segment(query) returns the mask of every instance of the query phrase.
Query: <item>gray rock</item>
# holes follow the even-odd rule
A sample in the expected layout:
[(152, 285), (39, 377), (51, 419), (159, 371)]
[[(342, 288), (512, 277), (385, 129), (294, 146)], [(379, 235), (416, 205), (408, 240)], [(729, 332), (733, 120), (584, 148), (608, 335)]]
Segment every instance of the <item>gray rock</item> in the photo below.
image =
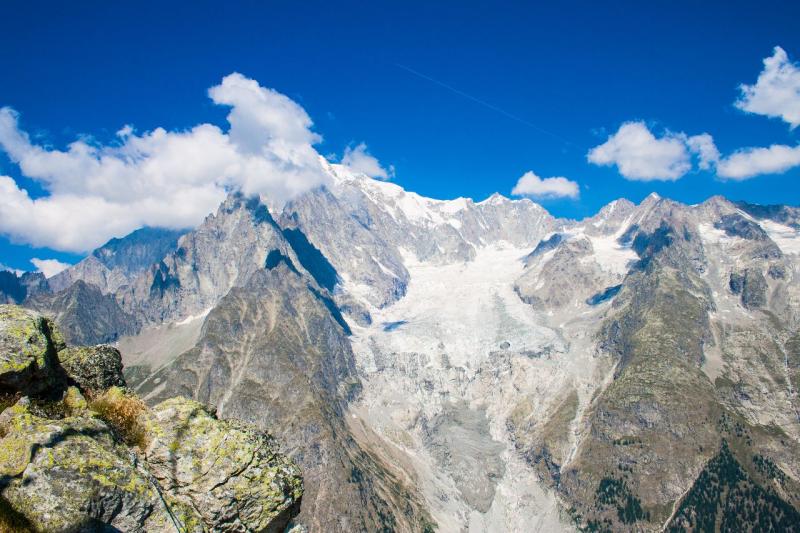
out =
[(50, 320), (37, 313), (12, 305), (0, 305), (0, 387), (7, 392), (37, 393), (43, 391), (57, 379), (57, 366), (56, 353), (64, 347), (64, 340)]
[(142, 416), (146, 433), (152, 436), (144, 454), (150, 472), (175, 500), (199, 512), (205, 525), (212, 531), (237, 531), (282, 532), (291, 518), (299, 512), (303, 486), (299, 468), (283, 456), (275, 453), (276, 443), (269, 437), (250, 426), (232, 421), (220, 421), (203, 404), (182, 398), (174, 398), (156, 406)]
[(756, 309), (766, 306), (766, 299), (767, 283), (765, 278), (760, 271), (749, 267), (742, 272), (733, 272), (730, 274), (729, 287), (734, 294), (741, 295), (741, 304), (748, 309)]
[(122, 371), (123, 367), (121, 353), (115, 348), (108, 345), (96, 345), (94, 346), (69, 347), (59, 352), (58, 356), (61, 366), (67, 374), (82, 390), (96, 391), (103, 391), (113, 386), (125, 387), (126, 383)]
[(137, 230), (122, 238), (114, 238), (93, 252), (87, 257), (75, 265), (53, 276), (48, 283), (54, 292), (64, 290), (78, 280), (82, 280), (99, 288), (104, 294), (115, 292), (125, 285), (129, 285), (136, 277), (176, 248), (178, 239), (185, 232), (166, 229), (145, 227)]
[[(167, 532), (173, 527), (155, 486), (138, 470), (125, 449), (116, 442), (110, 429), (99, 419), (92, 417), (69, 417), (57, 420), (50, 420), (33, 415), (22, 403), (5, 410), (0, 443), (0, 472), (4, 480), (0, 493), (13, 510), (38, 531), (97, 531), (109, 526), (118, 530), (135, 532), (156, 531)], [(190, 526), (187, 531), (203, 531), (193, 510), (170, 501), (171, 509), (181, 522)]]

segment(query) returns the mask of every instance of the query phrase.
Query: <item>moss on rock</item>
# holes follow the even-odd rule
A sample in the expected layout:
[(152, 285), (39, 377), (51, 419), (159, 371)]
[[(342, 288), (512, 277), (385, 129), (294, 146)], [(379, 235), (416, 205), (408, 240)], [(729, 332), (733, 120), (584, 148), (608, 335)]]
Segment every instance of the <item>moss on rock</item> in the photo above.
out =
[(76, 530), (96, 524), (107, 524), (124, 531), (145, 531), (147, 520), (165, 512), (151, 483), (136, 469), (127, 452), (114, 438), (109, 428), (99, 419), (92, 417), (69, 417), (58, 420), (49, 420), (31, 414), (26, 402), (22, 401), (4, 412), (2, 422), (6, 434), (0, 441), (0, 469), (7, 480), (1, 492), (7, 503), (38, 531), (65, 531)]

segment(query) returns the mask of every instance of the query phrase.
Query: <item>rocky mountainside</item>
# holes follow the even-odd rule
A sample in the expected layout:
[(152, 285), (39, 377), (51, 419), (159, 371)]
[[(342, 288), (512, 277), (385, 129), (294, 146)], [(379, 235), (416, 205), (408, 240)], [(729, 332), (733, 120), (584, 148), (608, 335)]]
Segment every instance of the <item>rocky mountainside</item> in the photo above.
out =
[(34, 272), (27, 272), (20, 274), (2, 269), (0, 272), (0, 303), (11, 304), (23, 302), (26, 298), (35, 296), (39, 294), (50, 292), (50, 287), (43, 273)]
[(117, 340), (130, 385), (152, 406), (178, 394), (215, 406), (220, 419), (241, 419), (277, 436), (282, 450), (301, 465), (308, 483), (298, 523), (312, 531), (555, 531), (564, 530), (619, 531), (747, 529), (797, 530), (800, 505), (800, 404), (800, 209), (735, 203), (717, 196), (693, 207), (652, 195), (637, 205), (621, 198), (583, 221), (558, 220), (530, 200), (432, 200), (329, 164), (332, 185), (306, 193), (272, 214), (260, 201), (232, 194), (218, 210), (144, 267), (144, 254), (115, 269), (127, 272), (124, 284), (95, 283), (94, 259), (65, 272), (66, 291), (89, 293), (94, 284), (93, 298), (59, 297), (74, 307), (104, 309), (103, 321), (89, 312), (58, 313), (53, 294), (26, 299), (87, 339)]
[(142, 272), (176, 248), (178, 239), (182, 232), (157, 228), (141, 228), (122, 238), (113, 239), (94, 251), (86, 258), (72, 267), (57, 274), (48, 280), (50, 288), (56, 293), (68, 287), (78, 279), (96, 286), (104, 293), (112, 293), (129, 284)]
[(111, 346), (67, 347), (54, 323), (37, 314), (14, 306), (0, 305), (0, 391), (3, 403), (0, 418), (0, 530), (5, 531), (282, 531), (298, 512), (303, 489), (298, 467), (278, 452), (271, 437), (242, 422), (221, 420), (205, 404), (175, 396), (149, 408), (125, 387), (120, 352)]
[(101, 288), (79, 279), (59, 292), (41, 292), (26, 299), (25, 305), (50, 316), (58, 323), (68, 342), (83, 345), (104, 343), (116, 341), (120, 336), (135, 334), (139, 328), (139, 322), (133, 315), (124, 312), (113, 295), (103, 294)]

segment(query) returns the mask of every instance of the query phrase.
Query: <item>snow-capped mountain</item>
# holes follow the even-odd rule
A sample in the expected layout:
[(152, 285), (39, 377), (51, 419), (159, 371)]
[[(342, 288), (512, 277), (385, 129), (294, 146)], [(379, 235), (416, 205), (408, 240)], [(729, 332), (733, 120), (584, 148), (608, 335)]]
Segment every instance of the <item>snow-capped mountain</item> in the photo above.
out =
[[(217, 406), (219, 417), (243, 418), (273, 433), (305, 470), (308, 481), (299, 522), (314, 531), (426, 530), (465, 531), (649, 530), (693, 527), (708, 520), (729, 520), (735, 530), (741, 504), (777, 528), (800, 518), (800, 493), (800, 208), (736, 204), (718, 196), (692, 207), (651, 195), (638, 205), (619, 199), (584, 221), (557, 220), (537, 203), (494, 195), (485, 200), (433, 200), (327, 163), (333, 185), (306, 193), (272, 214), (261, 202), (234, 194), (200, 226), (182, 236), (162, 235), (127, 265), (98, 252), (59, 276), (51, 307), (69, 331), (75, 301), (57, 297), (78, 281), (98, 285), (96, 298), (110, 297), (132, 327), (117, 339), (131, 381), (150, 402), (180, 393)], [(737, 472), (734, 482), (720, 472)]]

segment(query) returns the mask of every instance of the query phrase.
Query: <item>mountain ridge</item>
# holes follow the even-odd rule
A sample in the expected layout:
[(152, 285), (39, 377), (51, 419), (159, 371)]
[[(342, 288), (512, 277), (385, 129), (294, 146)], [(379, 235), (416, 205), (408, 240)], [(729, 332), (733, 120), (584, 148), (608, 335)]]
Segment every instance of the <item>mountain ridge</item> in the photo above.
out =
[[(620, 198), (580, 221), (557, 219), (536, 203), (493, 195), (483, 201), (429, 199), (331, 164), (332, 186), (307, 192), (272, 214), (260, 201), (233, 194), (204, 223), (180, 237), (173, 249), (107, 297), (132, 317), (133, 329), (119, 339), (130, 383), (152, 402), (173, 392), (218, 405), (222, 417), (242, 418), (280, 435), (286, 451), (305, 468), (318, 487), (307, 492), (299, 520), (313, 530), (421, 530), (436, 523), (440, 531), (477, 530), (659, 529), (671, 520), (694, 520), (679, 509), (682, 499), (726, 441), (743, 469), (753, 471), (752, 456), (766, 457), (786, 479), (800, 480), (800, 407), (796, 391), (800, 384), (800, 238), (797, 233), (800, 210), (789, 206), (755, 207), (716, 196), (690, 206), (652, 194), (637, 205)], [(796, 510), (799, 497), (752, 471), (749, 480)], [(358, 494), (359, 507), (348, 504), (343, 494)], [(84, 264), (73, 271), (94, 276)]]

